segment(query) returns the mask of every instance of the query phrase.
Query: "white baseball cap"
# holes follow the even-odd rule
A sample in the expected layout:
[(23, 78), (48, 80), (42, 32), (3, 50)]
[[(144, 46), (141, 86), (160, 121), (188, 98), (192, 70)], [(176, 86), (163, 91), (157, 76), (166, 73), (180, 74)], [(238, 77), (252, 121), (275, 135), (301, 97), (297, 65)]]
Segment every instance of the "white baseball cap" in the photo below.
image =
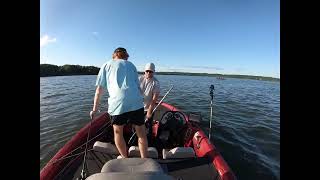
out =
[(145, 66), (145, 71), (148, 70), (155, 72), (155, 65), (152, 63), (147, 63)]

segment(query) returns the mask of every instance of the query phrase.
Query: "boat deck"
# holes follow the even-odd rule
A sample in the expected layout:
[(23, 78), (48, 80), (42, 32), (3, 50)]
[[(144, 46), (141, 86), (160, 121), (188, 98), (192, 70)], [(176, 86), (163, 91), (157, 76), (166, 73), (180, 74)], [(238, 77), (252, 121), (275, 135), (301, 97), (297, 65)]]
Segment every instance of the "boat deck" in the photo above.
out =
[[(196, 158), (174, 159), (162, 159), (161, 155), (162, 153), (159, 153), (160, 155), (158, 159), (154, 159), (160, 164), (164, 172), (169, 175), (178, 180), (192, 180), (196, 179), (207, 180), (216, 180), (220, 179), (219, 173), (212, 163), (210, 159), (206, 157)], [(102, 172), (101, 170), (105, 163), (113, 159), (116, 159), (118, 155), (113, 155), (100, 152), (89, 149), (87, 154), (85, 170), (87, 177), (93, 174)], [(71, 179), (75, 180), (79, 178), (81, 173), (83, 162), (83, 154), (78, 154), (80, 155), (74, 157), (64, 165), (60, 172), (62, 174), (57, 174), (53, 179)], [(162, 148), (171, 149), (174, 147), (183, 147), (184, 142), (180, 142), (180, 137), (176, 137), (175, 142), (164, 141), (164, 142), (156, 138), (151, 141), (148, 138), (149, 145), (156, 148), (158, 152), (162, 152)], [(106, 142), (112, 142), (113, 137), (113, 133), (112, 126), (106, 126), (100, 131), (105, 133), (95, 140), (97, 141)], [(168, 110), (165, 106), (160, 106), (154, 114), (154, 119), (159, 121)], [(128, 142), (132, 134), (128, 133), (124, 135), (125, 141)], [(136, 138), (131, 145), (137, 146)], [(84, 151), (79, 148), (79, 152), (74, 152), (74, 154)], [(91, 144), (88, 148), (92, 148)], [(183, 137), (183, 132), (180, 136)]]

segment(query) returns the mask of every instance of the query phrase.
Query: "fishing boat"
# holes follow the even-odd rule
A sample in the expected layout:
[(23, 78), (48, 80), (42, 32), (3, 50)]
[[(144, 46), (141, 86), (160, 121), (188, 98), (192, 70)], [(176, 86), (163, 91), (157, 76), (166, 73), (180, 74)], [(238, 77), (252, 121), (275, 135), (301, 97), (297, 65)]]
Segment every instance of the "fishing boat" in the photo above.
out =
[(215, 79), (221, 80), (225, 80), (225, 78), (221, 76), (220, 76)]
[[(40, 180), (67, 179), (79, 179), (96, 180), (111, 179), (116, 180), (139, 179), (143, 180), (156, 179), (173, 179), (186, 180), (190, 179), (213, 180), (235, 180), (236, 178), (234, 174), (224, 159), (210, 139), (200, 127), (201, 115), (196, 113), (186, 113), (167, 103), (160, 101), (154, 113), (153, 120), (150, 127), (152, 129), (148, 135), (148, 158), (140, 158), (140, 153), (137, 143), (137, 139), (130, 124), (124, 127), (124, 137), (127, 143), (129, 158), (122, 158), (118, 159), (119, 153), (114, 143), (113, 132), (109, 114), (105, 111), (92, 120), (65, 144), (45, 166), (40, 173)], [(211, 102), (211, 113), (212, 111), (212, 100)]]

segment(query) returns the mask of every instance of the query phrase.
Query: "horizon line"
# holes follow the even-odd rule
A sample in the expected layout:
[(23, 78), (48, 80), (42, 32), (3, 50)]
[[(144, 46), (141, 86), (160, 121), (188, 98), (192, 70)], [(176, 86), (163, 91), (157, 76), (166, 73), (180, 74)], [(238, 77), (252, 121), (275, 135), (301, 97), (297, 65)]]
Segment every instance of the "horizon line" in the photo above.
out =
[[(217, 75), (224, 75), (231, 76), (235, 75), (246, 76), (252, 76), (261, 77), (270, 78), (279, 79), (280, 81), (280, 77), (265, 76), (259, 75), (240, 74), (236, 74), (220, 73), (215, 73), (199, 72), (194, 72), (178, 71), (171, 71), (173, 70), (164, 71), (160, 70), (162, 71), (156, 71), (157, 74), (157, 72), (164, 73), (187, 73), (200, 74)], [(59, 65), (44, 63), (40, 63), (40, 65), (44, 65), (45, 64), (49, 65), (62, 66), (68, 65), (83, 66), (90, 66), (95, 67), (100, 69), (101, 68), (94, 65), (87, 65), (73, 64), (69, 64)], [(139, 74), (140, 73), (144, 71), (141, 71), (137, 70)]]

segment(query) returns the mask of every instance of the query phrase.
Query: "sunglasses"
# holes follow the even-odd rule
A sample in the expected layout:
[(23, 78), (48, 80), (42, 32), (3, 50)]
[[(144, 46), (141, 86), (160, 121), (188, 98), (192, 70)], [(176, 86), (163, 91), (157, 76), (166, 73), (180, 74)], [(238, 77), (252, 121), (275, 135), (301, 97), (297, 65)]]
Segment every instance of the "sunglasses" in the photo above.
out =
[(144, 72), (149, 73), (153, 73), (153, 71), (147, 70)]

